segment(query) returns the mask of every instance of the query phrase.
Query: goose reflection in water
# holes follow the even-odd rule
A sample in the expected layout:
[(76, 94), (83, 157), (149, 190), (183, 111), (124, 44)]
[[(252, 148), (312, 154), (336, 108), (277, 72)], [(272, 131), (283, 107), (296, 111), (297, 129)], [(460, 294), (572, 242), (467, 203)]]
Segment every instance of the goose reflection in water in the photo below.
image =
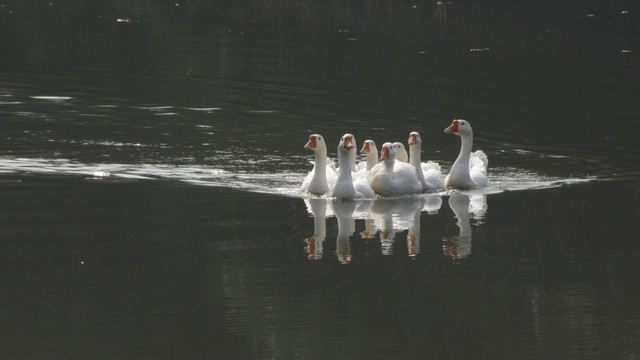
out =
[(343, 201), (337, 200), (331, 202), (332, 209), (337, 219), (338, 229), (338, 234), (336, 240), (336, 255), (341, 264), (349, 264), (352, 259), (350, 241), (350, 237), (355, 231), (355, 222), (353, 217), (356, 207), (356, 202), (347, 200)]
[(407, 235), (407, 251), (410, 258), (415, 258), (420, 252), (420, 222), (421, 210), (414, 211), (414, 217), (410, 227), (409, 227)]
[(451, 194), (448, 203), (457, 220), (457, 225), (459, 229), (459, 236), (443, 237), (443, 253), (448, 256), (454, 259), (462, 259), (470, 255), (472, 250), (472, 233), (470, 221), (470, 212), (476, 220), (481, 220), (486, 212), (487, 207), (486, 200), (486, 195)]
[(323, 244), (326, 238), (326, 218), (335, 215), (338, 225), (338, 235), (336, 241), (336, 250), (338, 259), (341, 263), (348, 264), (351, 260), (351, 255), (349, 239), (356, 229), (355, 221), (356, 217), (361, 216), (368, 213), (373, 201), (333, 200), (328, 208), (328, 200), (324, 198), (311, 198), (305, 200), (306, 207), (308, 212), (313, 215), (314, 221), (314, 235), (305, 239), (307, 256), (308, 260), (320, 260), (323, 255)]
[(308, 212), (313, 215), (314, 221), (314, 233), (312, 236), (305, 239), (306, 245), (307, 258), (310, 260), (318, 260), (322, 258), (323, 250), (323, 243), (326, 237), (326, 217), (328, 216), (327, 211), (327, 200), (320, 198), (311, 198), (309, 199), (305, 199), (305, 203), (307, 207)]
[[(374, 220), (375, 225), (380, 231), (381, 250), (383, 255), (392, 255), (396, 232), (408, 229), (409, 232), (407, 241), (412, 244), (409, 248), (410, 256), (415, 256), (417, 248), (419, 250), (419, 231), (420, 213), (425, 205), (425, 199), (421, 197), (378, 199), (371, 208), (371, 216)], [(417, 236), (415, 229), (416, 225), (418, 227)], [(412, 240), (409, 240), (410, 236)]]
[(350, 239), (356, 231), (356, 219), (364, 221), (364, 230), (359, 233), (361, 239), (373, 239), (378, 233), (381, 244), (381, 254), (386, 255), (393, 255), (396, 232), (407, 230), (407, 250), (409, 257), (416, 257), (420, 252), (420, 217), (422, 212), (437, 213), (443, 201), (440, 196), (430, 195), (413, 197), (370, 200), (328, 200), (324, 198), (312, 198), (304, 200), (308, 211), (314, 217), (314, 229), (313, 236), (305, 238), (307, 257), (311, 260), (320, 260), (323, 255), (323, 244), (326, 238), (326, 218), (335, 216), (337, 220), (338, 230), (336, 241), (336, 255), (339, 261), (344, 264), (350, 263), (352, 259)]
[(361, 232), (360, 235), (362, 239), (369, 239), (373, 238), (376, 234), (377, 232), (377, 228), (375, 222), (375, 220), (370, 218), (366, 218), (364, 221), (365, 227), (364, 231)]

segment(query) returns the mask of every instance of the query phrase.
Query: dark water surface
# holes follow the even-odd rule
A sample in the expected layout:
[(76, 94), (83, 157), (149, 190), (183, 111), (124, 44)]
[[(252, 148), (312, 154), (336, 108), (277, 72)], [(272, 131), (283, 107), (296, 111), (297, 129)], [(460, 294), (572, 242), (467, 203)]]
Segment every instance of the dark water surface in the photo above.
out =
[[(640, 357), (640, 60), (639, 7), (634, 1), (452, 2), (193, 1), (183, 2), (130, 1), (52, 2), (5, 1), (0, 6), (0, 234), (0, 357), (22, 359), (189, 359), (194, 358), (265, 359), (438, 358), (453, 359), (636, 359)], [(331, 158), (342, 133), (354, 133), (357, 140), (406, 141), (411, 130), (421, 131), (424, 159), (438, 161), (446, 171), (457, 155), (460, 140), (441, 131), (455, 118), (467, 119), (474, 125), (474, 146), (489, 154), (492, 186), (482, 191), (447, 191), (404, 198), (349, 201), (305, 197), (297, 189), (310, 168), (311, 152), (302, 148), (309, 134), (322, 133), (328, 141)]]

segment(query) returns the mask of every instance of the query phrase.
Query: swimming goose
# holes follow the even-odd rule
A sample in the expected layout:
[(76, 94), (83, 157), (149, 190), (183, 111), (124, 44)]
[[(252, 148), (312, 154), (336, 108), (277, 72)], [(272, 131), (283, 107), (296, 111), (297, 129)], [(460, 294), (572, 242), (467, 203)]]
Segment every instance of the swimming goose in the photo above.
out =
[(408, 142), (410, 150), (410, 164), (415, 168), (417, 176), (422, 185), (422, 190), (439, 190), (444, 189), (444, 184), (440, 170), (440, 166), (438, 163), (431, 161), (425, 163), (421, 162), (421, 147), (422, 141), (419, 133), (414, 131), (410, 133), (410, 136)]
[(368, 175), (371, 186), (376, 193), (380, 195), (397, 195), (418, 193), (422, 191), (422, 186), (417, 177), (415, 169), (410, 165), (404, 162), (396, 161), (395, 156), (395, 150), (392, 143), (388, 142), (383, 145), (380, 158), (381, 162), (372, 168)]
[(303, 182), (301, 189), (302, 192), (307, 192), (316, 195), (326, 195), (337, 181), (337, 174), (333, 168), (327, 164), (327, 150), (325, 142), (322, 136), (318, 134), (311, 134), (304, 148), (313, 150), (315, 154), (315, 160), (314, 167), (308, 174)]
[(375, 142), (372, 140), (365, 140), (362, 148), (359, 152), (366, 154), (366, 161), (360, 162), (358, 165), (358, 171), (364, 169), (369, 172), (378, 162), (378, 151)]
[(452, 133), (461, 137), (461, 145), (460, 152), (445, 180), (445, 186), (453, 188), (476, 188), (489, 186), (489, 181), (487, 176), (488, 158), (482, 150), (478, 150), (471, 154), (473, 139), (473, 134), (471, 126), (467, 120), (453, 120), (452, 124), (443, 131), (446, 133)]
[(352, 162), (355, 152), (355, 140), (353, 135), (349, 134), (345, 134), (341, 139), (337, 149), (339, 162), (338, 177), (330, 196), (337, 198), (374, 198), (375, 194), (366, 177), (360, 177), (354, 181), (352, 171)]

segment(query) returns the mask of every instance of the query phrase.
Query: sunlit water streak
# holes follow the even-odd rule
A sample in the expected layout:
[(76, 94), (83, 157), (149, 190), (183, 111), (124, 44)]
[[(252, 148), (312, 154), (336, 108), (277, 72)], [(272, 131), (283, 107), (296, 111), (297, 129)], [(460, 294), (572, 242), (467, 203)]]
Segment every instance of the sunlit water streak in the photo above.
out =
[[(306, 174), (302, 172), (280, 171), (271, 173), (261, 172), (258, 167), (250, 171), (231, 171), (227, 169), (202, 165), (183, 165), (143, 163), (139, 164), (107, 163), (85, 163), (63, 158), (49, 159), (45, 158), (1, 157), (0, 162), (0, 173), (23, 173), (85, 176), (89, 179), (103, 179), (175, 180), (202, 186), (213, 186), (262, 193), (306, 198), (310, 196), (300, 192), (299, 188)], [(491, 187), (484, 189), (479, 189), (460, 193), (483, 194), (492, 194), (501, 192), (551, 188), (569, 184), (594, 180), (590, 178), (554, 178), (515, 168), (506, 167), (492, 169), (490, 173)], [(273, 156), (262, 161), (272, 162), (279, 161), (277, 157)], [(448, 190), (429, 195), (446, 195), (452, 192)], [(136, 147), (145, 145), (137, 144), (120, 144)], [(258, 166), (261, 161), (255, 161), (253, 165)]]

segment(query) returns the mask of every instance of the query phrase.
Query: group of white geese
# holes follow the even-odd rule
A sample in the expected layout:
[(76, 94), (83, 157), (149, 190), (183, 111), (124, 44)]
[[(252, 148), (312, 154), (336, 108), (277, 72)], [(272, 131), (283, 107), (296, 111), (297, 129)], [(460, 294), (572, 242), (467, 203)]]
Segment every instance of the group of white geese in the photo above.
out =
[(471, 153), (473, 138), (472, 128), (468, 121), (457, 119), (443, 132), (457, 134), (461, 139), (460, 153), (452, 166), (448, 175), (443, 177), (439, 164), (433, 161), (421, 162), (421, 139), (418, 132), (411, 132), (408, 140), (409, 155), (401, 142), (387, 142), (382, 145), (378, 163), (378, 152), (374, 140), (366, 140), (361, 150), (366, 156), (366, 161), (356, 163), (356, 143), (353, 134), (343, 134), (337, 149), (339, 166), (337, 170), (332, 161), (328, 160), (326, 143), (320, 134), (312, 134), (304, 147), (315, 151), (315, 160), (313, 168), (306, 177), (301, 187), (302, 192), (318, 195), (325, 195), (338, 199), (361, 198), (373, 198), (377, 195), (384, 196), (394, 196), (420, 193), (426, 191), (439, 191), (447, 188), (470, 189), (490, 186), (487, 175), (488, 159), (482, 149)]

